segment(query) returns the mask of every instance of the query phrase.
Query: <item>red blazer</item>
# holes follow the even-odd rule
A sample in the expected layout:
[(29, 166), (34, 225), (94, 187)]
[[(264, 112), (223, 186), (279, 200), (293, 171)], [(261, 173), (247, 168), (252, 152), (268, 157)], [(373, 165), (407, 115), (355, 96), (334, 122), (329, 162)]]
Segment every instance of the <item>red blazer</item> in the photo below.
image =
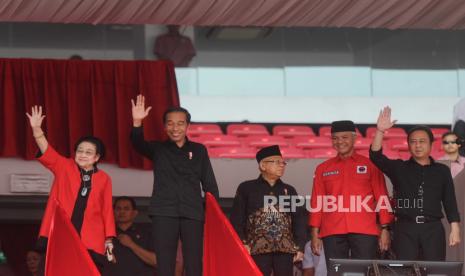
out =
[[(104, 244), (106, 237), (112, 237), (116, 236), (114, 218), (112, 207), (112, 186), (110, 177), (102, 170), (98, 170), (92, 177), (92, 187), (85, 212), (81, 233), (81, 239), (85, 247), (101, 254), (104, 254), (105, 248)], [(66, 158), (60, 155), (49, 145), (47, 150), (38, 160), (54, 174), (54, 180), (40, 230), (40, 236), (48, 237), (52, 218), (54, 211), (53, 199), (57, 200), (70, 218), (71, 218), (73, 210), (80, 186), (81, 182), (80, 173), (74, 159)]]

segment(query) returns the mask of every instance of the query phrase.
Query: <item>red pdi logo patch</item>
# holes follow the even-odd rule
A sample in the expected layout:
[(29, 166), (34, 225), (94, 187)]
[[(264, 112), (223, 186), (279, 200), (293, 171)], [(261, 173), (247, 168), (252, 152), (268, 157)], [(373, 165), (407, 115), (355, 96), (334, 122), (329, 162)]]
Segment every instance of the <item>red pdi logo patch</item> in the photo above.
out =
[(360, 174), (366, 174), (367, 172), (367, 166), (357, 166), (357, 173)]

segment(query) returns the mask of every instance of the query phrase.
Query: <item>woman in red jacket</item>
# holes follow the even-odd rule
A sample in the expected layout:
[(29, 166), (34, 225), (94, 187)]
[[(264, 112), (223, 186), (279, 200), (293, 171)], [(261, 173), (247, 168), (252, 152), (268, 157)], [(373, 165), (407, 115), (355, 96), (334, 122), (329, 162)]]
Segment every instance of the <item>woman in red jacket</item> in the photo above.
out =
[(101, 269), (107, 248), (112, 247), (111, 241), (115, 234), (114, 218), (112, 208), (112, 188), (110, 176), (97, 168), (97, 164), (104, 154), (104, 145), (98, 138), (90, 136), (79, 139), (75, 146), (75, 155), (74, 159), (64, 157), (57, 153), (49, 144), (41, 128), (42, 121), (45, 117), (42, 113), (42, 106), (33, 106), (31, 114), (27, 113), (34, 137), (40, 151), (38, 160), (55, 175), (41, 227), (39, 237), (42, 241), (47, 240), (55, 207), (52, 202), (56, 200), (68, 215), (73, 225), (97, 266)]

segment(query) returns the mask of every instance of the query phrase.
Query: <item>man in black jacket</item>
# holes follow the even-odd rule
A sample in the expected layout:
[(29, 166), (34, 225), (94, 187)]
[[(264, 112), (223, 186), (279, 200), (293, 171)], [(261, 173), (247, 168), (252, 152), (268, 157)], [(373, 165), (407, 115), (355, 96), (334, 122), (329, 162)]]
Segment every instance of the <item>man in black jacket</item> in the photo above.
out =
[(396, 121), (391, 121), (391, 109), (387, 106), (380, 113), (377, 122), (377, 128), (370, 151), (370, 158), (374, 164), (388, 176), (392, 182), (395, 202), (395, 216), (393, 249), (399, 259), (410, 260), (424, 259), (434, 261), (445, 261), (446, 247), (445, 232), (441, 221), (443, 214), (443, 207), (452, 230), (449, 235), (449, 246), (456, 246), (460, 241), (460, 221), (451, 173), (448, 167), (435, 161), (430, 156), (433, 140), (433, 134), (427, 126), (416, 126), (409, 131), (407, 139), (411, 157), (408, 161), (388, 159), (382, 152), (382, 143), (384, 132), (393, 126)]
[(203, 226), (204, 212), (202, 191), (212, 193), (218, 200), (219, 196), (217, 184), (206, 148), (201, 144), (189, 141), (186, 136), (187, 129), (190, 122), (190, 113), (185, 109), (180, 107), (168, 109), (163, 116), (165, 131), (169, 138), (167, 141), (144, 141), (142, 121), (148, 114), (152, 107), (145, 108), (145, 101), (144, 96), (138, 94), (136, 104), (132, 99), (132, 108), (133, 126), (131, 134), (131, 141), (136, 151), (153, 161), (154, 171), (154, 184), (149, 214), (152, 218), (155, 249), (157, 257), (157, 271), (159, 276), (174, 276), (178, 239), (181, 238), (186, 276), (202, 276), (202, 268)]

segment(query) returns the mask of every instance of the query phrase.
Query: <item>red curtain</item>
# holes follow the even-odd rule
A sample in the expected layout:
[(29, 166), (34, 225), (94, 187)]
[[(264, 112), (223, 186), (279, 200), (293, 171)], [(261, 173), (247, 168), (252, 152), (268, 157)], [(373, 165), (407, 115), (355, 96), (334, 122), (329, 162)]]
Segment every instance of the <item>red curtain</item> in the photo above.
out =
[(224, 214), (215, 199), (211, 193), (206, 193), (206, 208), (204, 232), (203, 276), (214, 276), (218, 275), (229, 276), (241, 275), (254, 276), (258, 276), (263, 275), (260, 271), (242, 243), (229, 221)]
[(105, 162), (117, 163), (120, 167), (150, 167), (147, 161), (143, 161), (140, 155), (134, 152), (129, 140), (130, 131), (132, 124), (130, 100), (140, 93), (146, 96), (146, 104), (153, 107), (144, 122), (146, 139), (166, 139), (163, 129), (162, 114), (168, 106), (180, 106), (173, 64), (168, 61), (96, 61), (36, 59), (0, 59), (0, 157), (21, 157), (32, 160), (37, 150), (25, 113), (34, 105), (43, 105), (46, 117), (43, 124), (43, 128), (50, 143), (61, 153), (68, 156), (73, 152), (75, 140), (84, 135), (95, 135), (104, 141), (107, 151)]

